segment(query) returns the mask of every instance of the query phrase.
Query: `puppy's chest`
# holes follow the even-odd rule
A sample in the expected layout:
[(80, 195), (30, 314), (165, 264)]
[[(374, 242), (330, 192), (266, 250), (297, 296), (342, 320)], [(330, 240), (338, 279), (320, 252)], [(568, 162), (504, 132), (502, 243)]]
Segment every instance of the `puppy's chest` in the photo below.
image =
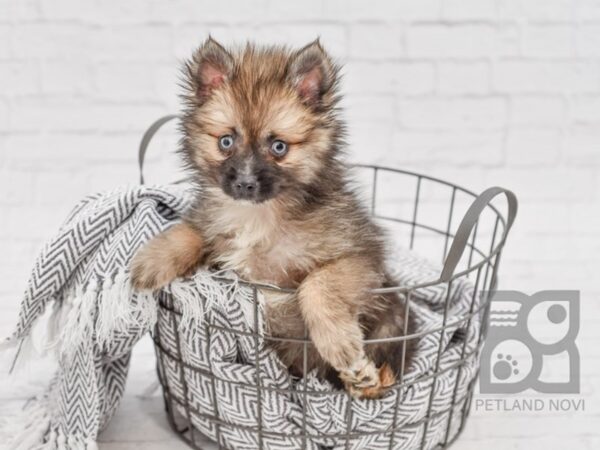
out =
[(276, 284), (285, 287), (292, 287), (298, 285), (315, 264), (315, 256), (311, 250), (311, 246), (307, 236), (299, 229), (280, 222), (268, 213), (244, 214), (235, 215), (235, 211), (231, 211), (224, 217), (215, 217), (221, 223), (220, 232), (212, 237), (212, 249), (211, 262), (216, 263), (223, 268), (237, 271), (241, 276), (251, 281)]

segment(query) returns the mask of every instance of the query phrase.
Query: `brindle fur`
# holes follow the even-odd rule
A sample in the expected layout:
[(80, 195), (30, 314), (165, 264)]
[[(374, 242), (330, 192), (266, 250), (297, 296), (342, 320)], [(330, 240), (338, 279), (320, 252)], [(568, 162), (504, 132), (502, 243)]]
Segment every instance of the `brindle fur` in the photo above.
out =
[[(295, 52), (281, 47), (258, 48), (252, 45), (230, 52), (210, 38), (194, 55), (185, 68), (185, 110), (182, 122), (182, 155), (198, 187), (196, 201), (184, 221), (153, 240), (135, 256), (132, 268), (133, 283), (140, 288), (157, 288), (193, 270), (200, 264), (234, 270), (248, 280), (298, 289), (296, 295), (285, 295), (264, 291), (270, 334), (279, 337), (303, 338), (307, 332), (313, 343), (308, 350), (307, 370), (318, 369), (319, 375), (340, 383), (356, 397), (380, 397), (394, 381), (402, 365), (402, 343), (364, 344), (363, 339), (399, 336), (404, 332), (405, 307), (396, 294), (372, 295), (370, 289), (394, 284), (386, 273), (384, 233), (371, 219), (351, 188), (341, 159), (344, 131), (337, 106), (338, 68), (317, 41)], [(303, 372), (303, 345), (275, 342), (273, 346), (291, 371), (299, 375)], [(241, 172), (252, 174), (257, 186), (251, 199), (240, 200), (232, 189)], [(289, 152), (282, 158), (273, 157), (268, 149), (275, 138), (288, 142)], [(235, 145), (228, 153), (219, 149), (218, 138), (225, 134), (235, 135)]]

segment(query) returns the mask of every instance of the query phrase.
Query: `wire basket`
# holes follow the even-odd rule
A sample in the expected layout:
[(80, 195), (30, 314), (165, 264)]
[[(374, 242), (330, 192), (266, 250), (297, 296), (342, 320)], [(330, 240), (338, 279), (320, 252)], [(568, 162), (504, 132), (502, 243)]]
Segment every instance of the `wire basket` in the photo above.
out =
[[(165, 293), (161, 294), (159, 318), (153, 334), (157, 359), (157, 367), (169, 423), (175, 432), (191, 447), (197, 449), (228, 448), (221, 435), (224, 428), (254, 433), (258, 437), (256, 445), (248, 443), (237, 448), (279, 449), (335, 448), (354, 449), (362, 448), (417, 449), (446, 448), (458, 438), (464, 427), (469, 413), (479, 366), (479, 355), (486, 335), (490, 301), (497, 286), (499, 264), (502, 250), (516, 215), (517, 201), (513, 193), (501, 188), (491, 188), (478, 195), (457, 185), (418, 173), (372, 165), (354, 165), (353, 171), (367, 188), (365, 194), (372, 216), (389, 230), (395, 242), (441, 264), (438, 277), (374, 291), (382, 293), (394, 291), (399, 293), (406, 303), (406, 310), (410, 311), (412, 298), (424, 290), (442, 288), (447, 294), (440, 310), (443, 319), (441, 327), (422, 333), (395, 337), (388, 340), (402, 341), (405, 352), (408, 341), (435, 335), (439, 342), (432, 371), (415, 380), (405, 381), (403, 370), (392, 388), (397, 393), (390, 426), (383, 430), (364, 432), (379, 435), (378, 446), (361, 446), (356, 443), (362, 432), (351, 431), (353, 398), (348, 396), (345, 433), (315, 436), (306, 427), (306, 404), (303, 403), (300, 433), (291, 435), (273, 431), (262, 415), (264, 398), (270, 388), (262, 385), (257, 357), (255, 364), (257, 377), (243, 385), (256, 392), (258, 420), (257, 427), (248, 427), (219, 417), (216, 383), (228, 383), (215, 375), (210, 366), (198, 367), (181, 357), (182, 335), (179, 330), (181, 314), (177, 307), (177, 300)], [(397, 425), (401, 394), (408, 386), (428, 379), (425, 404), (426, 410), (422, 418), (409, 425), (411, 429), (410, 440), (400, 441), (407, 429), (407, 424)], [(476, 328), (476, 344), (467, 351), (467, 340), (460, 344), (456, 361), (443, 367), (439, 364), (448, 348), (443, 345), (445, 333), (458, 328), (465, 334)], [(466, 280), (471, 284), (473, 292), (469, 307), (462, 315), (449, 317), (449, 304), (452, 285)], [(190, 383), (204, 383), (212, 387), (209, 408), (201, 408), (190, 392)], [(298, 383), (285, 394), (296, 396), (316, 395), (321, 396), (348, 395), (336, 389), (316, 393), (310, 390), (305, 381)], [(442, 378), (455, 380), (449, 388), (450, 400), (441, 408), (436, 406), (436, 385)], [(253, 340), (257, 356), (260, 345), (271, 340), (288, 341), (284, 338), (274, 338), (262, 332), (250, 332), (245, 337)], [(254, 318), (258, 318), (258, 292), (262, 289), (286, 290), (243, 282), (253, 291)], [(149, 140), (159, 127), (169, 119), (165, 118), (150, 129), (144, 137), (140, 154), (140, 169)], [(196, 428), (195, 421), (200, 419), (211, 435), (210, 440)], [(320, 438), (333, 445), (309, 446), (312, 438)], [(507, 208), (496, 205), (496, 198), (502, 193), (507, 201)], [(304, 340), (292, 339), (288, 342), (301, 343), (305, 349), (312, 344), (308, 338)], [(268, 443), (270, 438), (277, 438), (286, 445)], [(208, 333), (219, 325), (205, 323)], [(432, 423), (436, 424), (436, 434), (431, 436)]]

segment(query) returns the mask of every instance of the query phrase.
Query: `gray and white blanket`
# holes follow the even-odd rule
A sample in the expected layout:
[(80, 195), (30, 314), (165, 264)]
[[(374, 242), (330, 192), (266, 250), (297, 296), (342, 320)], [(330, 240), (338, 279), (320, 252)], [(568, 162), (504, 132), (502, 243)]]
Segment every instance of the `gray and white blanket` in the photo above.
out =
[[(115, 413), (124, 392), (131, 350), (138, 340), (157, 325), (157, 339), (164, 351), (175, 353), (178, 349), (187, 368), (183, 387), (179, 361), (163, 356), (158, 367), (169, 394), (198, 412), (188, 416), (185, 408), (179, 406), (175, 412), (191, 421), (196, 429), (230, 449), (255, 449), (261, 444), (268, 449), (324, 448), (403, 449), (419, 448), (424, 438), (426, 449), (454, 436), (463, 413), (468, 389), (476, 374), (479, 321), (476, 315), (467, 329), (465, 321), (442, 332), (425, 333), (441, 326), (446, 289), (443, 285), (416, 290), (413, 294), (411, 310), (423, 335), (418, 341), (416, 355), (405, 376), (406, 386), (379, 400), (352, 400), (342, 391), (320, 395), (333, 389), (310, 373), (305, 380), (293, 379), (262, 340), (256, 356), (256, 341), (243, 333), (254, 330), (251, 292), (239, 282), (229, 281), (203, 270), (188, 279), (175, 281), (161, 294), (132, 291), (127, 270), (132, 255), (147, 239), (174, 224), (190, 202), (190, 194), (177, 186), (151, 187), (139, 186), (87, 197), (79, 203), (37, 259), (23, 300), (16, 331), (1, 347), (27, 346), (34, 326), (42, 321), (47, 327), (47, 343), (54, 348), (59, 367), (44, 393), (26, 405), (24, 412), (0, 425), (0, 440), (11, 449), (95, 449), (97, 436)], [(396, 258), (397, 278), (406, 285), (437, 278), (436, 267), (406, 250)], [(453, 283), (448, 317), (465, 316), (479, 302), (468, 282)], [(176, 314), (158, 306), (158, 297), (168, 299)], [(263, 388), (259, 403), (254, 385), (258, 372)], [(214, 384), (203, 374), (207, 370), (216, 375)], [(461, 369), (457, 367), (462, 355), (468, 355)], [(255, 432), (260, 420), (266, 433)], [(430, 376), (439, 363), (439, 376)], [(388, 447), (394, 424), (393, 447)], [(301, 393), (306, 382), (307, 394)], [(217, 416), (218, 426), (211, 420)]]

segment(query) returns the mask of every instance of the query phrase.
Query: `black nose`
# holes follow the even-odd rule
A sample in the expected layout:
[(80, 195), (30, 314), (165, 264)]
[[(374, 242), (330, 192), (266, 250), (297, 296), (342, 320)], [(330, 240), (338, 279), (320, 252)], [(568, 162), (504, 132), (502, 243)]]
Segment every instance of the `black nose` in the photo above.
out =
[(251, 199), (255, 197), (258, 189), (258, 183), (255, 177), (245, 176), (247, 177), (239, 177), (233, 181), (233, 189), (236, 194), (239, 198), (246, 199)]

